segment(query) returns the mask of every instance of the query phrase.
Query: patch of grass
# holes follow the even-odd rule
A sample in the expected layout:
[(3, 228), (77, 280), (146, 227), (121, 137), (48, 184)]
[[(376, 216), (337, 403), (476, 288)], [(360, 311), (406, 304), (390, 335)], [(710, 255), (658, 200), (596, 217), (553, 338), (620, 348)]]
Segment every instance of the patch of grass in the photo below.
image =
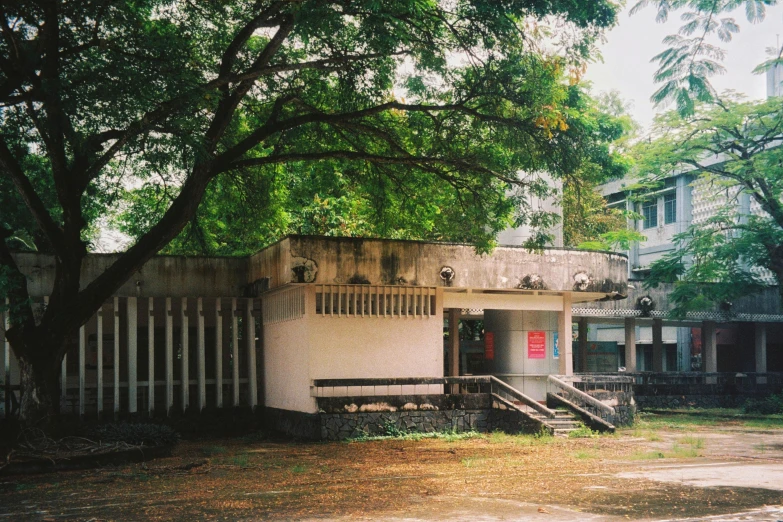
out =
[(210, 446), (201, 448), (201, 453), (205, 456), (209, 457), (226, 453), (226, 448), (222, 446)]
[(303, 473), (307, 471), (307, 466), (302, 464), (297, 464), (292, 467), (291, 470), (294, 473)]
[(231, 465), (237, 466), (241, 468), (246, 468), (249, 464), (249, 455), (246, 453), (241, 453), (233, 457), (229, 461)]
[(594, 438), (599, 436), (599, 433), (582, 424), (580, 427), (568, 433), (568, 438)]
[(742, 426), (752, 428), (771, 429), (783, 429), (783, 415), (770, 415), (769, 417), (762, 419), (749, 419), (742, 422)]
[(580, 460), (586, 460), (598, 458), (598, 453), (594, 450), (581, 450), (573, 453), (573, 457)]
[(675, 442), (673, 444), (671, 453), (666, 455), (667, 457), (672, 458), (694, 458), (700, 456), (699, 452), (697, 451), (695, 447), (684, 447)]
[(461, 464), (467, 468), (475, 467), (480, 464), (487, 460), (486, 458), (468, 457), (461, 459)]
[(640, 451), (636, 452), (630, 455), (631, 460), (653, 460), (665, 458), (664, 453), (659, 451), (647, 451), (645, 452)]
[(680, 439), (679, 442), (682, 444), (690, 445), (694, 449), (702, 449), (704, 445), (704, 439), (692, 436), (689, 435)]
[(554, 437), (547, 430), (543, 430), (535, 434), (509, 434), (500, 431), (496, 431), (489, 434), (487, 438), (490, 443), (498, 444), (503, 443), (512, 444), (522, 446), (530, 446), (547, 445), (562, 440)]
[(721, 420), (711, 416), (705, 415), (671, 414), (656, 414), (643, 412), (638, 415), (636, 425), (638, 429), (654, 430), (661, 429), (683, 430), (692, 429), (699, 426), (714, 426)]
[(33, 489), (35, 489), (36, 486), (34, 484), (22, 483), (17, 483), (15, 486), (15, 491), (23, 491)]
[(638, 438), (642, 438), (652, 442), (661, 441), (662, 437), (656, 432), (651, 430), (644, 430), (637, 428), (626, 434), (632, 437)]

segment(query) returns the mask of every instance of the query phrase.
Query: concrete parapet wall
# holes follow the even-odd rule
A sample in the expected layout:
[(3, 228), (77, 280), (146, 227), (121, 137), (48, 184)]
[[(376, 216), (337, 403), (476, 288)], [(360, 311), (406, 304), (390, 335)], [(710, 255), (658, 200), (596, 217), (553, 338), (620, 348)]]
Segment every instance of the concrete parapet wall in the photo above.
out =
[[(329, 284), (364, 284), (462, 287), (496, 289), (518, 289), (583, 292), (587, 294), (608, 294), (614, 292), (625, 293), (627, 278), (627, 257), (621, 254), (558, 249), (547, 249), (540, 253), (532, 252), (520, 247), (498, 247), (489, 255), (478, 255), (472, 245), (375, 239), (291, 236), (250, 257), (250, 280), (266, 279), (270, 289), (291, 282)], [(451, 276), (443, 277), (442, 270), (448, 266)]]
[[(174, 298), (195, 296), (206, 297), (240, 297), (245, 295), (248, 282), (247, 258), (213, 257), (157, 256), (151, 259), (113, 295), (121, 297), (170, 297)], [(16, 253), (14, 257), (21, 270), (28, 278), (28, 290), (32, 298), (49, 296), (53, 287), (55, 272), (55, 259), (52, 255), (36, 253)], [(81, 286), (85, 287), (107, 269), (119, 256), (115, 254), (89, 254), (84, 261), (81, 274)]]

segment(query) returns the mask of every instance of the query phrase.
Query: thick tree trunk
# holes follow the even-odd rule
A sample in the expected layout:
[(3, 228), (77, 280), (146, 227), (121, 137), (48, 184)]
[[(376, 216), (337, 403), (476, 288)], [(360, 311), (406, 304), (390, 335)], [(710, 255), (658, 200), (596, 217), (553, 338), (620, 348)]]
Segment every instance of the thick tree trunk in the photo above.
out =
[(37, 357), (31, 358), (23, 356), (19, 358), (19, 365), (21, 381), (21, 396), (19, 418), (19, 423), (22, 428), (35, 427), (46, 429), (51, 418), (59, 413), (59, 373), (60, 363), (58, 358)]

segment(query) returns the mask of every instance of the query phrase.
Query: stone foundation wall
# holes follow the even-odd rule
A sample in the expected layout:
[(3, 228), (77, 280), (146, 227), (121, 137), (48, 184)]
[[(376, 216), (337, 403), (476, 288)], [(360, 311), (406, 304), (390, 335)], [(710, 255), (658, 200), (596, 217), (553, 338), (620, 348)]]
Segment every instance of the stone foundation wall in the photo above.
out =
[(449, 431), (460, 432), (474, 431), (481, 432), (502, 431), (506, 433), (536, 433), (539, 429), (537, 425), (530, 423), (517, 412), (488, 408), (475, 410), (441, 410), (378, 412), (334, 413), (321, 413), (321, 440), (342, 440), (364, 436), (395, 435), (410, 432), (428, 433)]
[(427, 411), (400, 411), (341, 413), (320, 413), (320, 438), (324, 440), (341, 440), (365, 436), (388, 435), (395, 435), (408, 432), (417, 432), (428, 433), (446, 431), (464, 432), (469, 431), (487, 432), (489, 425), (489, 410), (431, 410)]
[(632, 426), (637, 410), (637, 403), (633, 391), (613, 391), (591, 390), (587, 392), (596, 399), (609, 406), (613, 407), (615, 411), (615, 416), (587, 405), (583, 407), (591, 413), (599, 417), (616, 426)]

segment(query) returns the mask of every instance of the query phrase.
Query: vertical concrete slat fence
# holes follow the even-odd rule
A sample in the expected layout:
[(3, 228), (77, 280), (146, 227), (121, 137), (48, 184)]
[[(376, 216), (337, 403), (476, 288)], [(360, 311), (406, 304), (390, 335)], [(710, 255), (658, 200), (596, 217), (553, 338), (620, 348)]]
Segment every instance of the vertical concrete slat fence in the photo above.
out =
[[(254, 407), (258, 406), (257, 359), (260, 298), (224, 298), (116, 297), (102, 305), (93, 317), (79, 329), (76, 336), (70, 340), (60, 370), (60, 413), (82, 417), (99, 416), (110, 410), (115, 416), (126, 414), (165, 415), (192, 410), (231, 407)], [(21, 391), (19, 366), (3, 332), (9, 327), (10, 313), (0, 314), (3, 335), (0, 347), (0, 390), (4, 399), (0, 403), (0, 418), (16, 414)], [(35, 308), (42, 310), (48, 305), (48, 298), (42, 298)], [(233, 399), (228, 404), (223, 399), (228, 386)], [(114, 322), (104, 323), (111, 316)]]

